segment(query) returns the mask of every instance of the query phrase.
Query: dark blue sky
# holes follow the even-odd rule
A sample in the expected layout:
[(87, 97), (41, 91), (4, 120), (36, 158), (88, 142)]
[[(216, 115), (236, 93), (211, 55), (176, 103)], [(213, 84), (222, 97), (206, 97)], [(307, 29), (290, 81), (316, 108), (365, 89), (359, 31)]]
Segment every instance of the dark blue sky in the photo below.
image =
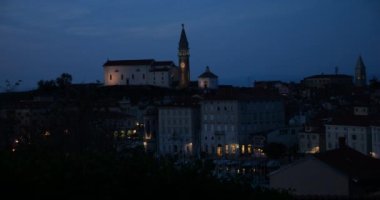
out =
[(103, 71), (102, 64), (108, 59), (132, 59), (153, 58), (157, 60), (172, 60), (177, 63), (177, 50), (181, 24), (184, 22), (190, 46), (191, 79), (195, 80), (208, 64), (212, 71), (218, 75), (222, 84), (246, 85), (252, 80), (270, 80), (299, 81), (305, 76), (323, 73), (334, 73), (334, 67), (338, 66), (341, 73), (353, 75), (354, 69), (358, 55), (362, 55), (367, 68), (368, 78), (375, 76), (380, 77), (380, 0), (276, 0), (245, 0), (148, 0), (48, 0), (0, 0), (0, 66), (1, 72), (0, 87), (6, 79), (12, 81), (23, 80), (20, 89), (30, 89), (36, 87), (38, 79), (53, 79), (65, 72), (72, 74), (76, 83), (103, 81)]

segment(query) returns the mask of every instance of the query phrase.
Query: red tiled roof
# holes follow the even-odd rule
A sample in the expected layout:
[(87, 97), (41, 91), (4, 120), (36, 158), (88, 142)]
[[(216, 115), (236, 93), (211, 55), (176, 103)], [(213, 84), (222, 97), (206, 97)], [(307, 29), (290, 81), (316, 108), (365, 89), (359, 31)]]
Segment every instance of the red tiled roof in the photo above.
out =
[(104, 64), (103, 66), (117, 66), (122, 65), (126, 66), (131, 65), (151, 65), (156, 61), (153, 59), (141, 59), (139, 60), (107, 60)]
[(327, 151), (323, 153), (315, 155), (315, 157), (323, 162), (336, 169), (346, 174), (352, 178), (358, 181), (369, 180), (380, 180), (380, 160), (367, 156), (349, 147), (345, 146), (338, 149)]

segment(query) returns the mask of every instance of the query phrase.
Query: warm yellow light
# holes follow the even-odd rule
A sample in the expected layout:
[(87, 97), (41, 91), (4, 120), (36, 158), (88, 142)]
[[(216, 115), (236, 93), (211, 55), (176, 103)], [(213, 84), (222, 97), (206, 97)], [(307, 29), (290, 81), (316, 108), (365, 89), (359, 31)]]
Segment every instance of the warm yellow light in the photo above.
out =
[(44, 136), (50, 136), (52, 134), (48, 131), (45, 131)]
[(19, 140), (17, 139), (16, 138), (15, 143), (19, 143)]
[(146, 148), (147, 145), (147, 142), (143, 142), (143, 144)]
[(220, 157), (222, 156), (222, 148), (223, 147), (219, 146), (217, 148), (217, 156)]
[(245, 145), (242, 145), (241, 148), (241, 153), (244, 154), (245, 154)]
[(250, 143), (247, 147), (247, 151), (249, 155), (250, 154), (252, 153), (252, 145)]

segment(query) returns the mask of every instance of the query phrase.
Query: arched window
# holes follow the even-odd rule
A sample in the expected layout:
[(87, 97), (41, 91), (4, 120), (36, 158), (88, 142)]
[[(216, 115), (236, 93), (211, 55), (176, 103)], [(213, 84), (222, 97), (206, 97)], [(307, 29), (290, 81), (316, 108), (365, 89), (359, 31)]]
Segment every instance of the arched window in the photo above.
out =
[(222, 151), (222, 145), (220, 144), (218, 144), (217, 149), (217, 156), (220, 157), (221, 157), (223, 153), (222, 154), (223, 149)]

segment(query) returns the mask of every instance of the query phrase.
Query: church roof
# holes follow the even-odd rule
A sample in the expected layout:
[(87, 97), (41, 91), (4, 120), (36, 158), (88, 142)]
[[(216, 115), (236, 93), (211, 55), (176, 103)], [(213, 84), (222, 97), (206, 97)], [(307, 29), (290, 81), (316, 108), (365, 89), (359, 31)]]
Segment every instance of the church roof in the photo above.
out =
[(345, 145), (341, 145), (343, 146), (339, 148), (334, 150), (327, 151), (323, 153), (315, 155), (315, 157), (332, 167), (348, 175), (353, 178), (357, 179), (358, 182), (364, 179), (373, 179), (380, 180), (380, 160), (367, 156)]
[(141, 59), (139, 60), (107, 60), (104, 64), (103, 66), (117, 66), (124, 65), (122, 66), (129, 65), (151, 65), (156, 61), (153, 59)]
[(188, 42), (185, 31), (184, 26), (184, 24), (182, 24), (182, 28), (179, 44), (179, 49), (188, 49), (189, 47)]
[(218, 78), (218, 76), (217, 76), (211, 72), (208, 66), (207, 65), (205, 72), (201, 74), (198, 78)]
[(173, 61), (155, 61), (153, 64), (153, 66), (170, 66), (175, 65)]
[(358, 68), (365, 68), (364, 62), (363, 61), (361, 55), (359, 55), (356, 66)]
[(315, 75), (309, 76), (303, 79), (308, 79), (323, 78), (330, 78), (328, 79), (335, 78), (343, 78), (352, 79), (352, 76), (343, 74), (323, 74), (319, 75)]

